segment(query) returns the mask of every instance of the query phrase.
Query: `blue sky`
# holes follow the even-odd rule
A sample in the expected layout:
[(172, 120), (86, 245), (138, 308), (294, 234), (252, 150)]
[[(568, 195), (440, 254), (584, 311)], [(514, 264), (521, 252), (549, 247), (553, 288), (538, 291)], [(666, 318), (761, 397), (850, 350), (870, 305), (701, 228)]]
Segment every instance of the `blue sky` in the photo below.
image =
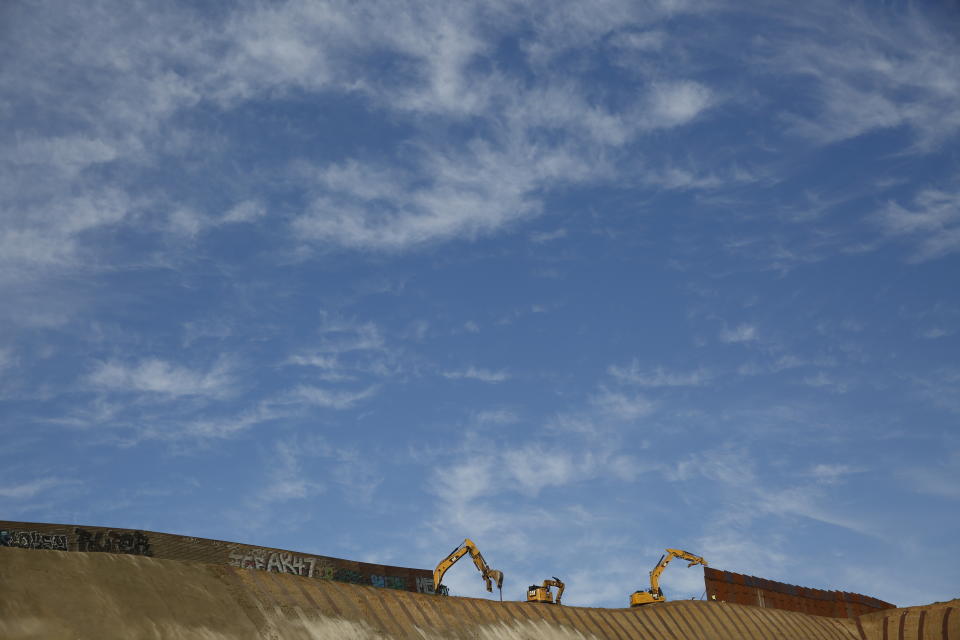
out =
[[(467, 535), (506, 576), (505, 598), (520, 599), (527, 585), (555, 574), (566, 580), (568, 604), (623, 607), (667, 546), (691, 550), (717, 567), (807, 586), (861, 592), (907, 606), (956, 597), (960, 576), (960, 342), (960, 14), (955, 3), (689, 2), (500, 2), (483, 3), (365, 2), (177, 3), (5, 3), (0, 12), (0, 508), (2, 518), (150, 529), (406, 566), (431, 567)], [(679, 563), (663, 576), (668, 597), (700, 596), (700, 572)], [(471, 564), (447, 574), (453, 593), (487, 596)]]

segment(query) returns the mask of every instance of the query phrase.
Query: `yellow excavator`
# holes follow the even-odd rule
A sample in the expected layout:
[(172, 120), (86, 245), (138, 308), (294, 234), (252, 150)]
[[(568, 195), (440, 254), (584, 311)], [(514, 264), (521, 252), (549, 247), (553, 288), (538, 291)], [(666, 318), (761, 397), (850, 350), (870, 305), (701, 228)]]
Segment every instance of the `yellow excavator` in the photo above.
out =
[(487, 565), (475, 543), (467, 538), (437, 565), (433, 573), (435, 594), (448, 595), (450, 590), (442, 584), (442, 579), (447, 570), (461, 558), (469, 552), (477, 569), (481, 572), (487, 591), (492, 593), (492, 582), (495, 581), (500, 594), (500, 598), (502, 602), (502, 589), (503, 575), (501, 571), (492, 569)]
[(666, 549), (666, 554), (662, 556), (660, 560), (650, 574), (650, 590), (636, 591), (630, 597), (630, 606), (634, 607), (654, 603), (665, 602), (666, 600), (659, 585), (659, 578), (666, 567), (674, 557), (678, 557), (689, 562), (688, 567), (698, 565), (709, 566), (703, 558), (682, 550), (674, 549)]
[[(544, 580), (542, 586), (534, 585), (528, 586), (527, 598), (527, 602), (531, 602), (561, 605), (561, 598), (564, 591), (565, 585), (560, 579), (555, 576), (553, 578)], [(554, 586), (558, 589), (555, 602), (552, 593), (549, 589)]]

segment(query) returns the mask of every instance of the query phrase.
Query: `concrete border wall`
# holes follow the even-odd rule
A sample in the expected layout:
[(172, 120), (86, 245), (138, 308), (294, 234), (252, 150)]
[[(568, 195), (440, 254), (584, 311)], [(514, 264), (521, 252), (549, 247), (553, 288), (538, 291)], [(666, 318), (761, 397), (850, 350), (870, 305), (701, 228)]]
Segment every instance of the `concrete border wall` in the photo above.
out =
[(854, 618), (863, 614), (895, 608), (895, 605), (862, 594), (806, 588), (747, 575), (705, 567), (704, 574), (707, 598), (713, 600), (800, 612), (814, 615), (841, 618)]
[(91, 526), (8, 521), (0, 521), (0, 547), (14, 547), (45, 550), (118, 553), (174, 560), (191, 561), (296, 575), (311, 578), (416, 592), (433, 593), (432, 570), (380, 565), (272, 548), (157, 532)]

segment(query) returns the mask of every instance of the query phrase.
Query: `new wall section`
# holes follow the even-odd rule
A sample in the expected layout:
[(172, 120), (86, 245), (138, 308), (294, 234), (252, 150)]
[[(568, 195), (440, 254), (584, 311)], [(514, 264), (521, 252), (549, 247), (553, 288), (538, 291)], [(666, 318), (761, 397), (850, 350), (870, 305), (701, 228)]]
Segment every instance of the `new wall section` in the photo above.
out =
[(868, 613), (895, 608), (895, 605), (861, 594), (807, 588), (717, 569), (705, 568), (704, 573), (707, 598), (711, 600), (800, 612), (827, 617), (851, 618)]

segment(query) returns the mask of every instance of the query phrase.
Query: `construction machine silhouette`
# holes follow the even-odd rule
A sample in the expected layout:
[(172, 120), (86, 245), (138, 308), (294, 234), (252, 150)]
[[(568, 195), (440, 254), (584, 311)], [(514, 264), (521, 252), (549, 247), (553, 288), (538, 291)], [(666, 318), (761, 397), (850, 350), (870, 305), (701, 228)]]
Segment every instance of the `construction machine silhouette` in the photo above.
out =
[(503, 574), (500, 570), (491, 569), (486, 563), (478, 548), (472, 540), (466, 539), (437, 565), (433, 572), (434, 586), (435, 593), (439, 595), (449, 595), (449, 589), (442, 584), (443, 577), (447, 570), (461, 558), (469, 552), (474, 563), (481, 574), (488, 592), (492, 592), (492, 582), (495, 581), (500, 594), (500, 598), (502, 602), (502, 592)]
[(665, 568), (675, 556), (689, 562), (688, 567), (698, 565), (709, 566), (703, 558), (682, 550), (674, 549), (666, 549), (667, 553), (663, 555), (658, 563), (650, 573), (650, 589), (634, 592), (630, 597), (630, 606), (632, 607), (655, 603), (666, 602), (665, 598), (659, 584), (659, 579)]
[[(561, 598), (564, 591), (565, 585), (560, 579), (555, 576), (551, 579), (547, 579), (543, 581), (542, 585), (529, 585), (527, 593), (527, 602), (543, 603), (561, 605)], [(558, 589), (555, 601), (549, 588), (555, 587)]]

